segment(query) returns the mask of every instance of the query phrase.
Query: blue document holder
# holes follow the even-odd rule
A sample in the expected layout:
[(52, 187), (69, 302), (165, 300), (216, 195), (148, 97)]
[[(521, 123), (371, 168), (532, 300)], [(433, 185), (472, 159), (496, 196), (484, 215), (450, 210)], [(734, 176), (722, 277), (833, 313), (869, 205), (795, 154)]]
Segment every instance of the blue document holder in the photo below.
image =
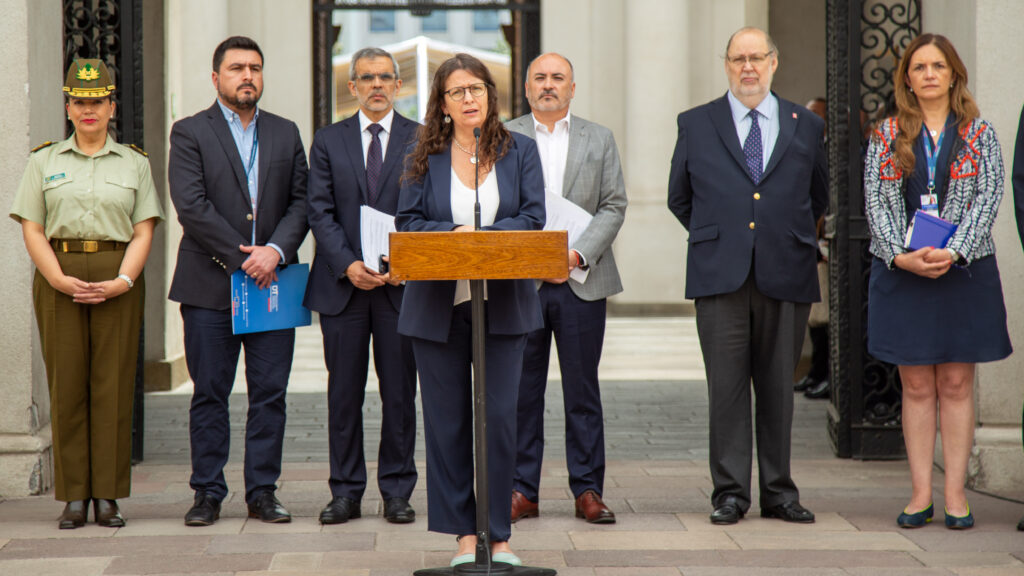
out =
[(242, 334), (306, 326), (311, 325), (311, 311), (302, 305), (309, 274), (309, 264), (296, 264), (277, 269), (278, 280), (265, 289), (260, 289), (252, 278), (240, 270), (232, 273), (231, 280), (232, 330), (234, 334)]
[(958, 226), (941, 218), (928, 214), (918, 209), (915, 213), (907, 234), (906, 247), (912, 251), (927, 247), (932, 247), (938, 249), (945, 248), (948, 242), (957, 230)]

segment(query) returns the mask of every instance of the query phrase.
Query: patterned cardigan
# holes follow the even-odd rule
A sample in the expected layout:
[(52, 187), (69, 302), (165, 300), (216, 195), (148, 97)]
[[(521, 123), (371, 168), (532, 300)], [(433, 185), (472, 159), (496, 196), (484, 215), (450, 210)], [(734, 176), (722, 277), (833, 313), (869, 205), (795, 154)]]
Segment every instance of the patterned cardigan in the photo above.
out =
[[(939, 195), (940, 217), (959, 226), (947, 245), (968, 263), (995, 253), (995, 247), (991, 232), (1003, 194), (1004, 168), (1000, 145), (992, 125), (977, 117), (954, 141), (946, 187)], [(908, 250), (904, 246), (908, 225), (907, 206), (904, 196), (906, 186), (902, 171), (897, 169), (893, 146), (898, 129), (896, 118), (890, 118), (882, 122), (872, 138), (865, 158), (864, 175), (864, 190), (867, 218), (872, 236), (870, 252), (892, 268), (895, 256)]]

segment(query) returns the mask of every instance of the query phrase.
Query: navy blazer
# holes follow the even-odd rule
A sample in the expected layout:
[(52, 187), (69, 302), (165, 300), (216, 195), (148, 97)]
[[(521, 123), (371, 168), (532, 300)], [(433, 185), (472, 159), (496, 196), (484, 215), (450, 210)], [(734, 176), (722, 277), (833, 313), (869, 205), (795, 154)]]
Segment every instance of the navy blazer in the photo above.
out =
[[(354, 261), (365, 261), (361, 247), (360, 206), (367, 203), (366, 173), (359, 119), (357, 114), (321, 129), (315, 134), (310, 153), (310, 166), (307, 199), (309, 224), (316, 241), (316, 250), (304, 300), (306, 308), (333, 316), (344, 310), (355, 288), (344, 274)], [(415, 140), (418, 124), (394, 112), (380, 183), (380, 192), (375, 209), (394, 215), (398, 206), (399, 186), (405, 152)], [(386, 284), (382, 287), (397, 311), (401, 308), (403, 287)]]
[(1014, 158), (1012, 168), (1012, 183), (1016, 223), (1019, 236), (1023, 247), (1024, 245), (1024, 109), (1022, 109), (1014, 149)]
[[(507, 152), (495, 165), (499, 191), (499, 204), (493, 226), (484, 226), (482, 230), (541, 230), (545, 222), (544, 188), (542, 167), (536, 145), (529, 137), (512, 132), (512, 143)], [(451, 159), (450, 148), (441, 153), (429, 156), (429, 172), (418, 182), (404, 182), (401, 188), (396, 226), (398, 231), (409, 232), (450, 231), (456, 228), (451, 211)], [(439, 342), (447, 342), (450, 327), (456, 286), (456, 281), (420, 281), (407, 283), (397, 331), (401, 334)], [(542, 327), (543, 323), (538, 295), (533, 279), (487, 281), (488, 305), (487, 328), (489, 333), (505, 335), (524, 334)]]
[(259, 152), (257, 207), (254, 216), (241, 157), (221, 108), (215, 101), (210, 108), (175, 123), (171, 130), (168, 173), (170, 195), (183, 230), (168, 299), (186, 304), (218, 311), (230, 308), (230, 276), (248, 257), (238, 246), (252, 244), (254, 220), (256, 245), (276, 244), (283, 252), (287, 264), (298, 262), (297, 251), (307, 233), (306, 202), (307, 167), (305, 152), (297, 126), (292, 122), (261, 109), (257, 121)]
[(678, 138), (671, 164), (667, 206), (689, 232), (685, 297), (689, 299), (734, 292), (740, 288), (753, 269), (755, 284), (761, 293), (776, 300), (806, 303), (820, 300), (816, 268), (816, 221), (824, 212), (828, 203), (826, 162), (823, 141), (823, 120), (805, 108), (779, 98), (780, 132), (759, 185), (754, 183), (748, 172), (726, 96), (678, 115)]

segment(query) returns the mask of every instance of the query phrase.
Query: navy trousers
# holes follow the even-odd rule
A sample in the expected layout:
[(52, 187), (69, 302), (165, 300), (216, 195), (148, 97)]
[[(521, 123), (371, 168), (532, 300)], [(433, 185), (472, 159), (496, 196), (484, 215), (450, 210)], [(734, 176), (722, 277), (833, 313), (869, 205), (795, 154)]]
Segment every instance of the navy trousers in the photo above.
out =
[(544, 448), (544, 398), (547, 381), (552, 334), (556, 342), (562, 379), (565, 421), (566, 457), (571, 491), (576, 498), (589, 489), (602, 495), (605, 469), (605, 455), (603, 415), (599, 386), (598, 373), (606, 322), (606, 299), (586, 302), (575, 295), (567, 283), (559, 284), (543, 283), (539, 291), (545, 327), (528, 335), (522, 375), (519, 386), (516, 466), (514, 488), (532, 501), (537, 502)]
[(330, 465), (330, 487), (333, 496), (361, 500), (367, 483), (364, 449), (363, 406), (368, 366), (370, 341), (372, 336), (374, 359), (382, 405), (381, 437), (378, 454), (378, 487), (384, 500), (397, 497), (409, 498), (418, 479), (414, 458), (416, 431), (416, 371), (410, 339), (397, 333), (398, 312), (383, 289), (366, 291), (356, 289), (344, 310), (338, 315), (319, 315), (328, 375), (328, 410)]
[[(471, 367), (472, 351), (470, 302), (455, 307), (448, 341), (443, 343), (413, 338), (413, 348), (420, 379), (427, 461), (428, 529), (437, 532), (461, 535), (476, 534), (476, 503), (474, 491), (473, 411)], [(526, 335), (486, 335), (487, 435), (489, 489), (489, 533), (492, 541), (507, 541), (511, 534), (511, 493), (514, 468), (516, 433), (515, 407)]]
[(181, 309), (183, 324), (186, 361), (194, 386), (190, 412), (190, 432), (192, 471), (190, 486), (195, 490), (203, 490), (218, 499), (223, 500), (228, 492), (223, 470), (229, 456), (230, 432), (228, 401), (234, 382), (241, 346), (245, 347), (245, 370), (249, 403), (246, 426), (244, 467), (245, 497), (248, 503), (257, 491), (274, 490), (281, 471), (282, 448), (286, 416), (285, 395), (293, 357), (295, 330), (290, 329), (239, 335), (232, 335), (230, 310), (212, 310), (182, 304)]

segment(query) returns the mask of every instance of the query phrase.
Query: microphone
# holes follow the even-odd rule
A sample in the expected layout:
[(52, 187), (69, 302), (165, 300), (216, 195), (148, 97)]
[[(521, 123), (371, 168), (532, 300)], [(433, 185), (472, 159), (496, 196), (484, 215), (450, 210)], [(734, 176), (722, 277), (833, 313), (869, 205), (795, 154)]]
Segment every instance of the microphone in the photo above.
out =
[(479, 127), (475, 127), (473, 131), (475, 142), (473, 162), (475, 178), (474, 179), (475, 196), (474, 215), (474, 230), (481, 230), (481, 209), (479, 193), (479, 167), (478, 156), (479, 144), (481, 132)]

